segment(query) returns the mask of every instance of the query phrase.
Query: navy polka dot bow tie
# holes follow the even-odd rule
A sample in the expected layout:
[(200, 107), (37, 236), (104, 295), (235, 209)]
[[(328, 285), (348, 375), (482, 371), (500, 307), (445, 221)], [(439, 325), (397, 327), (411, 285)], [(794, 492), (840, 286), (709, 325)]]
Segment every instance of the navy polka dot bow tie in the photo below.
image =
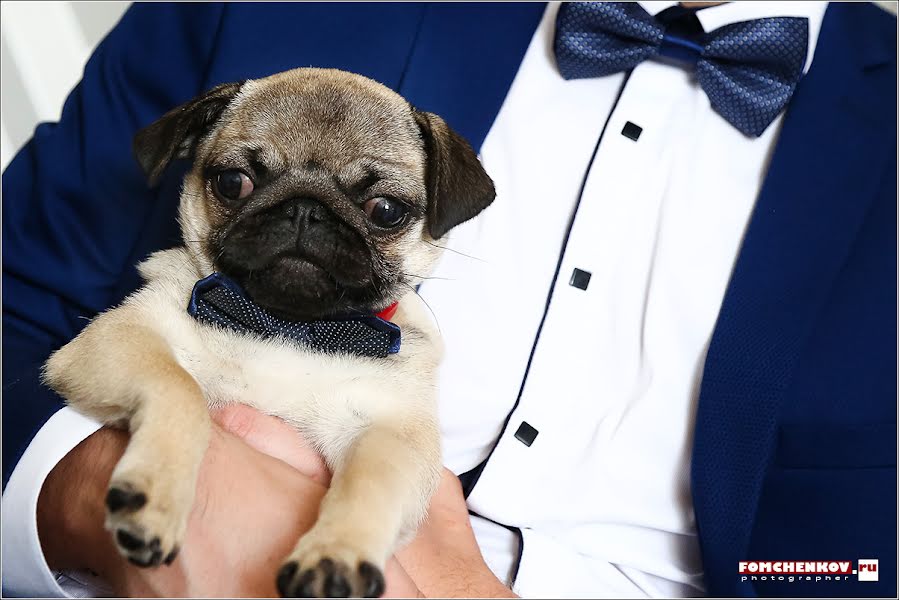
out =
[(371, 357), (382, 357), (399, 352), (401, 339), (400, 328), (395, 324), (376, 315), (351, 315), (316, 321), (288, 321), (274, 316), (250, 300), (240, 286), (220, 273), (214, 273), (195, 284), (187, 312), (200, 322), (213, 324), (242, 333), (253, 334), (265, 338), (278, 336), (292, 340), (315, 351), (330, 353), (345, 353)]
[(787, 104), (799, 79), (807, 53), (808, 37), (808, 22), (806, 18), (788, 17), (766, 18), (729, 24), (711, 32), (690, 36), (675, 34), (662, 22), (648, 13), (640, 4), (628, 2), (565, 2), (559, 9), (554, 47), (559, 70), (565, 79), (592, 78), (628, 70), (647, 59), (661, 56), (693, 68), (698, 82), (709, 98), (713, 109), (745, 135), (760, 136)]

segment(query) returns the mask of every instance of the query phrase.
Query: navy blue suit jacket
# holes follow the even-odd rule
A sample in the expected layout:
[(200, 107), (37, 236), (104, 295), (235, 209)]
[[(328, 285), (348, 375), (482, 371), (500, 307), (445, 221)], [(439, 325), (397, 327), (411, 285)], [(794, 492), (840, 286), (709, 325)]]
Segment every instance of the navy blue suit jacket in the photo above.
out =
[[(792, 101), (717, 321), (701, 385), (692, 468), (692, 490), (708, 589), (711, 595), (896, 595), (896, 20), (870, 4), (832, 4), (824, 20), (814, 61)], [(219, 83), (262, 76), (298, 66), (336, 67), (367, 75), (395, 89), (420, 108), (436, 112), (479, 148), (497, 113), (544, 9), (542, 4), (279, 4), (266, 6), (202, 4), (135, 4), (95, 51), (58, 124), (43, 124), (3, 174), (3, 484), (35, 432), (61, 405), (61, 399), (38, 385), (38, 368), (52, 350), (70, 340), (93, 314), (115, 304), (140, 283), (133, 265), (151, 251), (179, 243), (174, 217), (182, 169), (171, 169), (158, 189), (147, 188), (129, 149), (134, 132), (174, 106)], [(850, 560), (879, 558), (881, 581), (836, 583), (741, 582), (736, 569), (739, 560)]]

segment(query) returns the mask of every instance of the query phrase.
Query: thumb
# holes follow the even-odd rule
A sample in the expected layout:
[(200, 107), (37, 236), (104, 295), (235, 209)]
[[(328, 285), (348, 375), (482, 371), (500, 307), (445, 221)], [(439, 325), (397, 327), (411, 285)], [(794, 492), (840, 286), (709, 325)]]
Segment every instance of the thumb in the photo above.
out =
[(320, 484), (327, 486), (330, 482), (330, 473), (323, 459), (317, 451), (308, 444), (296, 429), (277, 417), (271, 416), (243, 404), (231, 404), (213, 410), (211, 414), (214, 421), (224, 430), (241, 439), (247, 444), (258, 451), (284, 462)]

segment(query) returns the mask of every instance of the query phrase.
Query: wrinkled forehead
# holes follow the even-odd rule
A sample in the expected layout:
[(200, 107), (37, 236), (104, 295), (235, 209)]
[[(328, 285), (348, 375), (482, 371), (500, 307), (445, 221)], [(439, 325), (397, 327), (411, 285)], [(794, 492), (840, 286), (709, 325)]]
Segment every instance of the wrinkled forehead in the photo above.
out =
[(364, 78), (337, 71), (299, 69), (264, 79), (247, 82), (235, 100), (227, 109), (220, 128), (209, 145), (210, 155), (226, 162), (230, 157), (221, 154), (255, 154), (259, 161), (277, 169), (297, 165), (313, 166), (333, 171), (343, 170), (352, 165), (376, 165), (412, 173), (422, 173), (424, 166), (424, 146), (409, 103), (391, 90)]

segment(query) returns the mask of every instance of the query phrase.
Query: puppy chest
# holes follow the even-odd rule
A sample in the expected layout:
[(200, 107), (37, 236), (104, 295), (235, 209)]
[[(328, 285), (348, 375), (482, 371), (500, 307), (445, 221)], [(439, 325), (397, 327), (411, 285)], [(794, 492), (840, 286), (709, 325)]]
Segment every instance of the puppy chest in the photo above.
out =
[(245, 404), (292, 421), (307, 422), (317, 419), (364, 419), (384, 408), (377, 398), (386, 394), (392, 385), (385, 374), (391, 370), (357, 357), (307, 352), (296, 346), (260, 341), (240, 336), (228, 335), (208, 340), (200, 347), (175, 349), (179, 362), (197, 380), (211, 407), (234, 402)]

